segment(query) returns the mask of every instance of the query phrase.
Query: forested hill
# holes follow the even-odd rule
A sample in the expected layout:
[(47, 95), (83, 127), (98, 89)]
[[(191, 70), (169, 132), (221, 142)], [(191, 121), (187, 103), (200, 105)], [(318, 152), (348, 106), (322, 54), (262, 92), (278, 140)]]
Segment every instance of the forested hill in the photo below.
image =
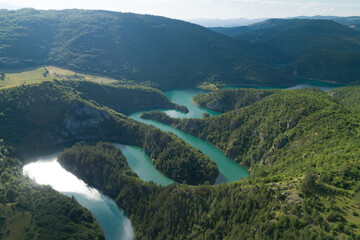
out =
[[(329, 94), (316, 89), (288, 90), (236, 90), (216, 91), (197, 97), (206, 106), (210, 106), (205, 102), (215, 100), (224, 105), (227, 112), (218, 116), (201, 119), (174, 119), (161, 112), (146, 113), (143, 117), (161, 121), (194, 135), (198, 136), (222, 149), (226, 154), (242, 164), (249, 166), (251, 174), (247, 181), (269, 183), (268, 186), (290, 186), (300, 181), (303, 185), (288, 187), (276, 187), (280, 192), (275, 199), (285, 195), (282, 207), (278, 208), (272, 208), (274, 215), (281, 216), (281, 211), (285, 209), (285, 215), (299, 217), (298, 225), (291, 225), (298, 220), (288, 220), (289, 225), (283, 228), (282, 223), (275, 220), (277, 227), (273, 228), (263, 235), (263, 239), (307, 239), (303, 236), (293, 237), (286, 236), (284, 232), (274, 237), (275, 232), (293, 228), (292, 233), (301, 227), (317, 229), (314, 239), (356, 239), (359, 233), (358, 228), (360, 223), (358, 215), (360, 190), (358, 181), (360, 176), (359, 151), (360, 138), (358, 133), (360, 124), (359, 109), (358, 87), (349, 87), (333, 90)], [(299, 196), (303, 204), (293, 202), (296, 197), (287, 197), (285, 192), (296, 193), (297, 189), (303, 191), (304, 196)], [(300, 209), (300, 205), (306, 209), (304, 215), (296, 213), (289, 209)], [(258, 227), (248, 239), (257, 239), (253, 236), (259, 231)], [(329, 236), (321, 236), (323, 231), (329, 233)]]
[(243, 41), (256, 42), (265, 46), (272, 47), (292, 57), (291, 61), (281, 67), (286, 72), (295, 76), (346, 83), (359, 83), (360, 75), (360, 33), (351, 28), (330, 20), (296, 19), (269, 19), (269, 20), (242, 28), (234, 37)]
[(248, 31), (245, 31), (235, 36), (236, 38), (248, 41), (259, 41), (275, 47), (293, 56), (298, 56), (316, 48), (338, 51), (360, 51), (360, 33), (355, 31), (352, 29), (341, 24), (328, 20), (289, 19), (269, 19), (269, 20), (252, 25), (247, 27)]
[[(115, 201), (125, 208), (132, 222), (137, 238), (166, 239), (237, 239), (241, 236), (245, 239), (358, 239), (360, 235), (360, 222), (359, 218), (360, 190), (359, 136), (360, 118), (354, 106), (360, 104), (356, 95), (359, 91), (359, 87), (338, 88), (329, 93), (316, 89), (286, 90), (256, 90), (248, 89), (217, 91), (199, 96), (203, 104), (214, 99), (222, 104), (227, 112), (218, 116), (201, 119), (173, 119), (161, 112), (145, 113), (144, 117), (161, 121), (200, 137), (214, 144), (240, 163), (250, 166), (250, 176), (240, 181), (228, 184), (192, 186), (183, 185), (158, 187), (129, 179), (127, 187), (120, 188)], [(73, 172), (81, 175), (81, 169), (92, 160), (85, 154), (79, 158), (71, 158)], [(119, 176), (117, 181), (111, 181), (120, 185), (124, 176)], [(94, 169), (91, 174), (102, 176), (100, 171)], [(72, 148), (72, 152), (81, 152), (81, 149)], [(111, 159), (103, 163), (112, 166)], [(111, 175), (116, 176), (116, 169)]]
[(9, 239), (68, 239), (91, 240), (105, 240), (104, 234), (97, 223), (95, 219), (88, 210), (83, 207), (73, 198), (67, 197), (48, 186), (41, 186), (23, 175), (20, 161), (9, 156), (10, 151), (4, 146), (4, 142), (0, 139), (0, 225), (0, 239), (8, 240)]
[[(34, 152), (45, 150), (56, 144), (69, 143), (84, 140), (102, 139), (125, 144), (141, 146), (150, 155), (155, 167), (171, 178), (179, 182), (185, 181), (190, 184), (199, 184), (207, 181), (214, 183), (219, 173), (215, 163), (202, 153), (174, 135), (167, 133), (148, 125), (142, 124), (118, 112), (135, 106), (133, 98), (143, 98), (143, 103), (149, 108), (157, 107), (162, 108), (172, 105), (161, 92), (147, 88), (105, 86), (97, 83), (87, 82), (60, 81), (58, 82), (48, 82), (0, 90), (0, 125), (5, 126), (0, 133), (0, 139), (4, 139), (4, 143), (14, 149), (17, 156), (23, 157)], [(117, 104), (123, 107), (114, 106)]]
[(352, 86), (350, 87), (345, 87), (337, 88), (333, 90), (329, 91), (329, 95), (333, 96), (335, 98), (343, 104), (353, 111), (357, 113), (360, 113), (360, 86)]
[[(158, 120), (174, 126), (189, 133), (197, 136), (217, 146), (225, 152), (228, 156), (249, 167), (257, 163), (272, 164), (286, 156), (291, 152), (294, 153), (303, 148), (303, 152), (307, 152), (309, 147), (325, 149), (335, 148), (343, 144), (343, 149), (347, 148), (350, 143), (341, 139), (353, 138), (354, 141), (358, 141), (356, 132), (359, 125), (358, 115), (353, 110), (359, 103), (354, 93), (345, 99), (340, 96), (349, 96), (353, 92), (358, 92), (358, 87), (349, 87), (341, 91), (341, 88), (328, 94), (316, 89), (288, 90), (256, 90), (250, 89), (228, 90), (222, 90), (195, 96), (194, 100), (204, 107), (222, 106), (222, 110), (227, 113), (215, 117), (183, 120), (170, 118), (159, 112), (146, 113), (142, 117)], [(344, 105), (338, 101), (348, 102), (353, 98), (353, 104)], [(303, 165), (310, 159), (300, 161)], [(301, 167), (300, 162), (296, 162), (297, 168)], [(296, 159), (294, 154), (291, 159)]]
[(40, 11), (32, 9), (24, 9), (16, 11), (0, 10), (0, 69), (15, 69), (45, 65), (53, 65), (73, 70), (121, 79), (135, 80), (137, 82), (151, 81), (154, 86), (161, 88), (171, 88), (189, 86), (194, 86), (201, 82), (208, 81), (221, 81), (229, 83), (276, 84), (278, 85), (294, 83), (292, 79), (267, 64), (258, 62), (263, 59), (261, 53), (281, 61), (281, 54), (277, 57), (275, 52), (264, 49), (259, 50), (256, 44), (244, 42), (240, 42), (197, 25), (177, 20), (154, 16), (102, 11), (74, 10), (52, 11)]

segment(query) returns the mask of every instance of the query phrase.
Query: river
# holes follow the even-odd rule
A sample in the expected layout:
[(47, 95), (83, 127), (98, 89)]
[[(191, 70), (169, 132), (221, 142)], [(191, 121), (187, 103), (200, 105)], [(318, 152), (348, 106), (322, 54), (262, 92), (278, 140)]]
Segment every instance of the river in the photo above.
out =
[(77, 201), (84, 207), (92, 212), (100, 226), (104, 230), (105, 238), (108, 240), (127, 240), (134, 239), (134, 233), (129, 219), (125, 215), (123, 210), (119, 208), (115, 202), (111, 199), (96, 189), (89, 186), (81, 180), (71, 173), (67, 171), (58, 163), (57, 158), (58, 152), (51, 154), (42, 156), (32, 159), (32, 163), (28, 164), (23, 167), (23, 174), (35, 180), (38, 184), (49, 185), (56, 190), (70, 197), (74, 196)]
[[(68, 196), (74, 196), (80, 204), (91, 211), (96, 218), (100, 226), (104, 231), (107, 240), (127, 240), (134, 239), (134, 234), (129, 220), (124, 213), (124, 211), (118, 207), (114, 201), (94, 188), (92, 188), (72, 174), (61, 167), (57, 161), (57, 153), (45, 155), (32, 160), (30, 164), (24, 166), (23, 170), (24, 174), (34, 179), (37, 183), (42, 184), (50, 185), (56, 190)], [(210, 144), (196, 137), (192, 136), (165, 124), (150, 120), (140, 119), (141, 112), (132, 114), (129, 117), (144, 123), (153, 125), (165, 131), (171, 132), (183, 139), (193, 146), (199, 149), (217, 163), (220, 173), (220, 175), (216, 183), (231, 182), (245, 177), (249, 174), (246, 169), (225, 156), (223, 152)], [(132, 170), (136, 172), (140, 178), (146, 181), (152, 181), (165, 186), (174, 182), (155, 169), (148, 154), (145, 153), (143, 149), (133, 146), (121, 145), (115, 143), (114, 145), (122, 151), (126, 158)], [(162, 110), (170, 116), (178, 118), (201, 118), (203, 113), (208, 113), (212, 116), (218, 115), (219, 113), (196, 106), (191, 100), (194, 95), (206, 92), (207, 91), (196, 89), (186, 89), (184, 90), (176, 90), (165, 92), (166, 96), (173, 102), (178, 104), (187, 106), (189, 110), (187, 114), (173, 110)], [(316, 87), (321, 89), (327, 91), (339, 86), (334, 84), (306, 80), (289, 89), (295, 89), (307, 87)], [(234, 86), (229, 88), (249, 87), (247, 86)], [(256, 87), (259, 88), (270, 88), (268, 87)]]
[[(215, 161), (220, 172), (219, 178), (217, 179), (216, 184), (220, 183), (236, 181), (249, 175), (247, 169), (241, 166), (228, 157), (226, 157), (224, 153), (215, 147), (205, 141), (186, 133), (171, 126), (152, 120), (144, 119), (140, 118), (141, 112), (130, 114), (129, 117), (146, 124), (152, 125), (164, 131), (172, 132), (180, 138), (184, 140), (194, 147), (200, 150), (214, 161)], [(198, 94), (208, 92), (200, 89), (184, 89), (180, 90), (176, 90), (165, 92), (165, 95), (173, 102), (177, 104), (186, 106), (190, 112), (185, 113), (175, 110), (160, 110), (171, 117), (176, 118), (201, 118), (203, 113), (207, 113), (211, 116), (215, 116), (221, 114), (210, 110), (199, 107), (191, 101), (192, 97)], [(342, 85), (304, 79), (297, 79), (298, 84), (287, 89), (314, 88), (318, 88), (324, 91), (328, 91)], [(278, 89), (283, 87), (276, 86), (272, 87), (264, 86), (251, 86), (239, 85), (237, 86), (227, 87), (227, 89), (247, 88), (268, 89)]]

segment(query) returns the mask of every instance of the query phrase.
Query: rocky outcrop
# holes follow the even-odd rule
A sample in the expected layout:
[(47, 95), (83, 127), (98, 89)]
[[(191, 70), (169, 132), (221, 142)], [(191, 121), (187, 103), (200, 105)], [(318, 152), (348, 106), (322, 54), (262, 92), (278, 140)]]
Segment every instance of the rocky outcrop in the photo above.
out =
[(101, 138), (107, 136), (109, 134), (104, 126), (105, 122), (111, 122), (113, 118), (108, 111), (99, 109), (86, 104), (81, 102), (72, 102), (66, 111), (64, 119), (59, 122), (61, 123), (54, 126), (54, 131), (49, 131), (44, 133), (43, 141), (51, 145), (60, 144), (66, 142), (95, 139)]
[(97, 128), (106, 120), (111, 119), (111, 115), (106, 111), (95, 108), (76, 102), (70, 108), (68, 116), (64, 120), (64, 128), (61, 132), (62, 137), (67, 137), (77, 135), (77, 134), (86, 132), (87, 129), (92, 128)]
[(287, 121), (287, 129), (289, 130), (295, 127), (298, 123), (295, 119), (291, 119)]

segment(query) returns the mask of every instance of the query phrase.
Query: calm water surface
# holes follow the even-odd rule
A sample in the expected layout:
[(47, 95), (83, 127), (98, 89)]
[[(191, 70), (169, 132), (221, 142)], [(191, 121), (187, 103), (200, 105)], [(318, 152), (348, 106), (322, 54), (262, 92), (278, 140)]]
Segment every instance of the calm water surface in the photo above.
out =
[[(141, 112), (137, 112), (128, 116), (138, 121), (157, 127), (162, 130), (174, 133), (176, 135), (187, 142), (194, 147), (199, 149), (217, 163), (218, 168), (221, 173), (216, 183), (218, 183), (235, 181), (248, 176), (249, 174), (246, 168), (242, 167), (231, 159), (226, 157), (224, 153), (212, 145), (198, 138), (174, 128), (173, 127), (156, 121), (140, 118)], [(183, 89), (181, 90), (176, 90), (165, 92), (165, 95), (173, 102), (185, 106), (189, 109), (189, 113), (184, 113), (174, 110), (160, 110), (171, 117), (176, 118), (201, 118), (203, 113), (207, 113), (211, 116), (215, 116), (221, 114), (210, 110), (199, 107), (191, 101), (192, 97), (198, 94), (205, 93), (206, 91), (198, 89)], [(298, 84), (287, 89), (314, 88), (318, 88), (324, 91), (327, 91), (343, 85), (304, 79), (297, 79)], [(268, 89), (277, 89), (282, 88), (277, 86), (272, 87), (258, 86), (248, 86), (240, 85), (238, 86), (227, 87), (227, 89), (247, 88)]]
[(123, 210), (119, 208), (114, 201), (97, 190), (89, 186), (70, 172), (66, 171), (57, 161), (57, 153), (44, 156), (38, 158), (33, 162), (24, 166), (23, 169), (23, 174), (35, 180), (38, 184), (49, 185), (54, 189), (70, 197), (74, 196), (77, 201), (84, 207), (91, 211), (96, 218), (100, 226), (103, 230), (107, 240), (130, 240), (134, 239), (134, 233), (130, 221), (125, 215)]
[(155, 168), (153, 164), (149, 155), (142, 148), (135, 146), (123, 145), (114, 143), (114, 145), (121, 150), (125, 157), (126, 157), (127, 161), (131, 168), (142, 180), (147, 181), (152, 181), (160, 185), (166, 186), (175, 182), (175, 181), (167, 177)]
[[(90, 210), (97, 220), (100, 226), (104, 231), (106, 239), (111, 240), (123, 240), (134, 239), (134, 234), (129, 220), (124, 213), (124, 211), (117, 206), (115, 202), (94, 188), (89, 186), (71, 173), (62, 168), (57, 161), (57, 153), (39, 157), (23, 168), (23, 173), (33, 179), (38, 183), (52, 186), (54, 189), (68, 196), (74, 196), (81, 205)], [(217, 163), (220, 173), (217, 183), (230, 182), (244, 178), (249, 175), (248, 171), (235, 162), (231, 159), (225, 156), (223, 152), (210, 144), (196, 137), (192, 136), (165, 124), (150, 120), (142, 119), (139, 117), (141, 112), (130, 115), (130, 117), (141, 122), (155, 126), (162, 130), (174, 133), (194, 147), (199, 149)], [(148, 154), (142, 149), (138, 147), (118, 144), (113, 144), (122, 151), (132, 169), (139, 177), (145, 181), (152, 181), (160, 185), (168, 185), (175, 182), (165, 176), (155, 168)], [(196, 106), (191, 100), (194, 95), (206, 92), (207, 91), (196, 89), (187, 89), (185, 90), (179, 90), (169, 91), (165, 93), (171, 101), (178, 104), (187, 106), (190, 111), (186, 114), (175, 110), (162, 110), (168, 115), (175, 118), (201, 118), (203, 113), (209, 113), (211, 117), (221, 114), (216, 112)], [(299, 80), (299, 84), (289, 89), (297, 89), (307, 87), (315, 87), (327, 91), (340, 86), (327, 83), (305, 80)], [(228, 88), (234, 88), (247, 87), (249, 86), (234, 86)], [(255, 87), (258, 88), (270, 88), (268, 87)]]

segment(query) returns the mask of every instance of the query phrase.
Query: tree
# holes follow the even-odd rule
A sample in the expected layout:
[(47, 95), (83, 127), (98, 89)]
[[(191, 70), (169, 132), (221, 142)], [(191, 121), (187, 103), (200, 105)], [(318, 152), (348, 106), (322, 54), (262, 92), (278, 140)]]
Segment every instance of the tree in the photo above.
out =
[(313, 172), (309, 172), (311, 173), (306, 174), (300, 186), (301, 191), (306, 195), (310, 195), (314, 193), (315, 192), (317, 188), (316, 180), (316, 176)]
[(17, 192), (16, 194), (15, 190), (11, 189), (8, 189), (6, 193), (6, 197), (8, 201), (8, 202), (12, 203), (15, 202), (16, 196), (17, 198)]

